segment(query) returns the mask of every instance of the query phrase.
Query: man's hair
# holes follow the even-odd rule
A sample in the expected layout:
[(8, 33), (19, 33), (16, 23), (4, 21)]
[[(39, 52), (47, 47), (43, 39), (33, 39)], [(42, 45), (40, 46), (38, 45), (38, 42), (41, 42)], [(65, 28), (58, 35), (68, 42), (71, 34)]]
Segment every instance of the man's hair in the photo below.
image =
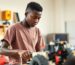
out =
[(33, 10), (37, 11), (42, 12), (43, 9), (41, 5), (35, 2), (31, 2), (27, 4), (26, 12), (29, 8), (29, 10)]
[(75, 65), (75, 57), (71, 57), (73, 58), (68, 59), (63, 65)]

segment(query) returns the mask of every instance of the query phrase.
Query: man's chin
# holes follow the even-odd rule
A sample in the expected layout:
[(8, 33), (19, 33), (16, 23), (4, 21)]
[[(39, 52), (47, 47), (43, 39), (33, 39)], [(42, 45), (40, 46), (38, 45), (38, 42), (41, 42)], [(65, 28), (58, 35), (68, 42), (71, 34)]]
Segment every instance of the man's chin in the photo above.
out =
[(35, 27), (35, 25), (30, 26), (33, 27)]
[(35, 27), (37, 25), (35, 24), (36, 25), (31, 25), (31, 27)]

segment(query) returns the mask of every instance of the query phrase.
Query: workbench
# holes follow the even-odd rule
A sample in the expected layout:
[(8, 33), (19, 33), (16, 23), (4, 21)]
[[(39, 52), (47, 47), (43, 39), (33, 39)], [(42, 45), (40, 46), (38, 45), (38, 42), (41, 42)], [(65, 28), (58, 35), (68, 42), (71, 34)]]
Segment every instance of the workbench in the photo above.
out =
[[(20, 57), (20, 65), (29, 65), (27, 64), (22, 64), (22, 57), (21, 57), (23, 52), (25, 52), (25, 50), (9, 50), (2, 48), (4, 49), (0, 49), (0, 54), (2, 54), (8, 56), (13, 56), (14, 54), (18, 54), (19, 56), (17, 57)], [(53, 63), (49, 62), (49, 65), (56, 65)]]

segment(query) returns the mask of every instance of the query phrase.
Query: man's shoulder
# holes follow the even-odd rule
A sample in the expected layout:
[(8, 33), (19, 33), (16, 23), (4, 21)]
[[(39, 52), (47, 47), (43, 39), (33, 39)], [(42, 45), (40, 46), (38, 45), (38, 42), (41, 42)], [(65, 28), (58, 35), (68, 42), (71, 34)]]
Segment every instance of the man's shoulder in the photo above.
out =
[(15, 23), (9, 26), (8, 29), (16, 29), (20, 24), (20, 22), (16, 23)]
[(16, 23), (13, 24), (9, 26), (11, 27), (15, 27), (20, 25), (20, 22)]

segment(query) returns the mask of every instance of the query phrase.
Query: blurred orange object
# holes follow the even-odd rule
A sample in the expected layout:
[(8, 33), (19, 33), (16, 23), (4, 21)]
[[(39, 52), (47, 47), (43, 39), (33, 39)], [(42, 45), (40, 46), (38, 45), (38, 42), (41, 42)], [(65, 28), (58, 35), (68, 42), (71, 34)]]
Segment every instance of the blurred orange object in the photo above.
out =
[(2, 20), (7, 21), (11, 19), (11, 11), (9, 10), (4, 10), (6, 11), (2, 11)]

